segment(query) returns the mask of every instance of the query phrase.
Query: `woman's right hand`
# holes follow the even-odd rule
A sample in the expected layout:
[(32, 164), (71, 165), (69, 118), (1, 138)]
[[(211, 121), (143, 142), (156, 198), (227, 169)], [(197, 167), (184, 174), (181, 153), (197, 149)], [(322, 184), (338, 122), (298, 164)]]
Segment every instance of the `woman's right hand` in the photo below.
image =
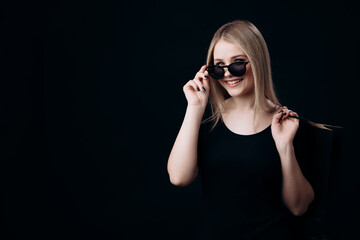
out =
[(184, 85), (183, 90), (184, 92), (189, 106), (203, 107), (205, 109), (208, 100), (210, 89), (209, 78), (208, 73), (206, 70), (206, 65), (203, 65), (200, 69), (196, 74), (194, 78), (195, 79), (190, 80)]

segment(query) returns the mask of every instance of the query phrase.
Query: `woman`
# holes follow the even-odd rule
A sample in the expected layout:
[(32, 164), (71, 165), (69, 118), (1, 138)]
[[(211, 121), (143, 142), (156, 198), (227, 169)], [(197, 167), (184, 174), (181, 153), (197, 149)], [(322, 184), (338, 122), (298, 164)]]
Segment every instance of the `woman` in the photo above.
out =
[[(219, 28), (213, 37), (208, 51), (207, 64), (201, 67), (193, 79), (188, 81), (183, 88), (188, 103), (184, 120), (168, 159), (168, 171), (171, 183), (178, 186), (187, 186), (201, 173), (204, 205), (201, 239), (295, 239), (291, 230), (286, 224), (286, 220), (289, 215), (299, 216), (305, 213), (315, 197), (312, 186), (304, 175), (297, 161), (293, 141), (299, 127), (299, 117), (297, 113), (280, 104), (276, 96), (272, 80), (268, 49), (261, 33), (250, 21), (238, 20), (226, 24)], [(211, 117), (205, 120), (214, 120), (210, 127), (207, 121), (201, 121), (206, 117)]]

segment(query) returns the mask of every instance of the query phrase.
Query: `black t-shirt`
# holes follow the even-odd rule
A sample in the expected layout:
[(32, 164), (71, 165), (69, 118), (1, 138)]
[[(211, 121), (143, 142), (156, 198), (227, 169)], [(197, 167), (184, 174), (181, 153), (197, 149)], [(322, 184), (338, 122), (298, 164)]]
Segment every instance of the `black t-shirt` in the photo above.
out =
[[(280, 158), (271, 133), (271, 125), (256, 134), (248, 135), (237, 134), (228, 129), (221, 119), (212, 131), (209, 130), (214, 122), (201, 123), (198, 142), (198, 157), (199, 175), (201, 179), (203, 210), (200, 239), (265, 239), (290, 240), (295, 238), (287, 220), (292, 214), (282, 201), (282, 172)], [(294, 141), (295, 154), (305, 177), (311, 182), (307, 177), (309, 174), (304, 163), (301, 163), (301, 156), (297, 154), (296, 141)], [(207, 106), (203, 119), (210, 117), (210, 108)], [(301, 134), (301, 122), (295, 138)]]

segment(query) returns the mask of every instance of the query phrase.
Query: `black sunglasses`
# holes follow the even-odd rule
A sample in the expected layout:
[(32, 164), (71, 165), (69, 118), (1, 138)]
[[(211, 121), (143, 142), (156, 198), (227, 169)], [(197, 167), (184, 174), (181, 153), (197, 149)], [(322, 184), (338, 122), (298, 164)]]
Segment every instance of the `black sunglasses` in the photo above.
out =
[(222, 79), (224, 76), (225, 72), (224, 68), (226, 67), (230, 73), (234, 76), (242, 76), (245, 74), (246, 70), (246, 66), (249, 62), (250, 61), (246, 62), (235, 62), (225, 66), (213, 65), (207, 67), (206, 69), (210, 75), (212, 77), (215, 79)]

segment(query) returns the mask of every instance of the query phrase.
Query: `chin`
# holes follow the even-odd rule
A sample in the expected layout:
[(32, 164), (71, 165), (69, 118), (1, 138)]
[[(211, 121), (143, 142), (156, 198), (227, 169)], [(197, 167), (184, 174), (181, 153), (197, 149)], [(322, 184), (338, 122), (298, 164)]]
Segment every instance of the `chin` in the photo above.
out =
[(232, 97), (237, 97), (246, 95), (250, 93), (252, 91), (248, 89), (239, 88), (241, 89), (227, 89), (227, 93)]
[(245, 95), (243, 92), (230, 92), (232, 91), (228, 92), (228, 94), (232, 97), (239, 97)]

